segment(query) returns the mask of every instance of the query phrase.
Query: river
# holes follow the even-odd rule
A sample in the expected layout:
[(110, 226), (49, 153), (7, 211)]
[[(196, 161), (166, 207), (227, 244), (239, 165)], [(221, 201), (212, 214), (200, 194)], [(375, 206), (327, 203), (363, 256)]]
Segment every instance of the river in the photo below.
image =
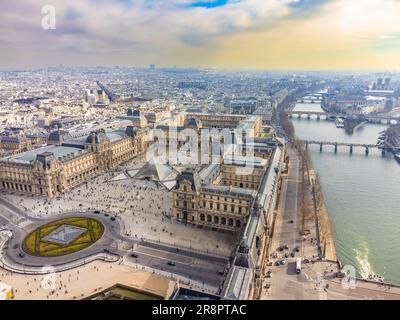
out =
[[(309, 146), (309, 152), (315, 169), (319, 177), (322, 190), (332, 223), (335, 243), (338, 259), (345, 265), (353, 265), (356, 269), (359, 276), (366, 277), (371, 274), (382, 276), (386, 282), (400, 284), (400, 164), (393, 159), (393, 155), (382, 156), (381, 151), (376, 149), (371, 149), (367, 157), (364, 148), (355, 148), (351, 156), (348, 147), (338, 147), (338, 153), (334, 153), (333, 146), (324, 146), (322, 154), (319, 150), (319, 146)], [(379, 135), (387, 126), (378, 124), (367, 124), (359, 128), (351, 135), (346, 134), (344, 129), (336, 128), (335, 124), (331, 121), (302, 118), (302, 119), (293, 118), (296, 136), (303, 139), (375, 144)], [(297, 103), (295, 111), (302, 111), (316, 111), (316, 106), (308, 103)]]

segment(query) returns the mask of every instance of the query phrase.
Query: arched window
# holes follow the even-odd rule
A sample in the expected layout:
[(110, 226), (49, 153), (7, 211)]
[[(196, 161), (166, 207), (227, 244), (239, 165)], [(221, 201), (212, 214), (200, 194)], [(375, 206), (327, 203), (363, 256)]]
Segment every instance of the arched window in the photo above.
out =
[(234, 222), (233, 223), (233, 219), (229, 219), (228, 224), (230, 225), (228, 226), (233, 226)]
[(214, 216), (214, 223), (219, 224), (219, 217), (218, 216)]
[(207, 215), (207, 222), (212, 222), (212, 219), (211, 215)]
[(204, 214), (200, 214), (200, 219), (201, 221), (205, 221), (205, 215)]
[(236, 220), (236, 227), (239, 227), (237, 228), (241, 227), (241, 221), (240, 220)]
[(224, 217), (221, 218), (221, 223), (222, 225), (226, 225), (226, 218)]
[(183, 207), (186, 208), (187, 208), (187, 201), (183, 201)]

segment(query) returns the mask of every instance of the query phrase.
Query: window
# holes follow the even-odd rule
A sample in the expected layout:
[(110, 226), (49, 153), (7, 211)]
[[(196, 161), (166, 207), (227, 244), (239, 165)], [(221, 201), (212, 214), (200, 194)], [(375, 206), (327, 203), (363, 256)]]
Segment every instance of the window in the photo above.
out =
[(201, 221), (205, 221), (205, 215), (204, 214), (200, 214), (200, 219)]
[(220, 217), (216, 216), (214, 218), (214, 223), (218, 224), (219, 222), (219, 218)]
[(236, 227), (239, 227), (237, 228), (241, 227), (241, 221), (240, 220), (236, 220)]
[(230, 225), (228, 226), (233, 226), (233, 219), (229, 219), (228, 224)]
[(207, 217), (207, 222), (212, 222), (212, 218), (209, 214)]
[(221, 223), (222, 225), (226, 225), (226, 218), (224, 217), (221, 218)]

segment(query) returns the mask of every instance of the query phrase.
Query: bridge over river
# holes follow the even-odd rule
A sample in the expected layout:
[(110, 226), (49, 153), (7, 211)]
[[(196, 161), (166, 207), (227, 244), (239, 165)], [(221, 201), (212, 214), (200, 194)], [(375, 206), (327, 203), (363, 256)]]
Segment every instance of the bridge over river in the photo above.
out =
[(388, 151), (399, 151), (400, 147), (396, 147), (385, 145), (372, 144), (352, 143), (341, 142), (327, 141), (305, 140), (301, 140), (305, 145), (306, 148), (308, 148), (308, 145), (319, 145), (321, 153), (323, 150), (323, 146), (333, 146), (334, 148), (334, 152), (336, 153), (338, 149), (338, 146), (344, 146), (349, 147), (349, 151), (351, 155), (353, 153), (353, 149), (357, 147), (365, 148), (365, 154), (368, 155), (371, 148), (375, 148), (380, 149), (382, 150), (382, 154), (384, 154)]
[[(301, 119), (303, 115), (307, 115), (307, 119), (311, 119), (312, 116), (316, 116), (317, 120), (320, 120), (323, 115), (327, 121), (328, 119), (335, 117), (336, 119), (337, 114), (330, 113), (323, 111), (301, 111), (289, 110), (291, 111), (287, 111), (289, 117), (292, 118), (296, 115)], [(365, 119), (369, 122), (374, 123), (380, 123), (385, 122), (389, 125), (392, 121), (396, 121), (396, 123), (400, 123), (400, 116), (395, 117), (391, 116), (377, 115), (365, 115)], [(339, 115), (337, 116), (342, 116), (343, 115)]]

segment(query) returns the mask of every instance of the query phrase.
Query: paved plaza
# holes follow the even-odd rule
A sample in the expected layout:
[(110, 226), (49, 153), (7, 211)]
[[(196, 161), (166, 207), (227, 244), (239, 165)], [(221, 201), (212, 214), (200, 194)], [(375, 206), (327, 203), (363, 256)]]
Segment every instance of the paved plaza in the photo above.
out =
[(237, 235), (227, 232), (217, 231), (185, 225), (170, 218), (172, 205), (172, 193), (154, 182), (134, 179), (132, 174), (141, 168), (145, 163), (145, 158), (134, 159), (108, 173), (91, 180), (63, 195), (56, 198), (48, 199), (42, 197), (23, 195), (16, 193), (3, 195), (6, 199), (22, 208), (32, 218), (55, 218), (62, 213), (75, 212), (84, 212), (88, 210), (98, 210), (119, 218), (122, 223), (122, 234), (136, 240), (149, 240), (189, 248), (200, 251), (229, 256), (234, 248), (237, 240)]
[[(168, 278), (116, 263), (109, 263), (96, 261), (73, 270), (47, 275), (27, 275), (12, 273), (0, 268), (0, 281), (11, 285), (14, 289), (15, 300), (50, 300), (73, 299), (81, 299), (106, 289), (113, 286), (117, 283), (156, 294), (165, 297), (170, 297), (176, 282)], [(84, 280), (84, 285), (81, 284)]]

